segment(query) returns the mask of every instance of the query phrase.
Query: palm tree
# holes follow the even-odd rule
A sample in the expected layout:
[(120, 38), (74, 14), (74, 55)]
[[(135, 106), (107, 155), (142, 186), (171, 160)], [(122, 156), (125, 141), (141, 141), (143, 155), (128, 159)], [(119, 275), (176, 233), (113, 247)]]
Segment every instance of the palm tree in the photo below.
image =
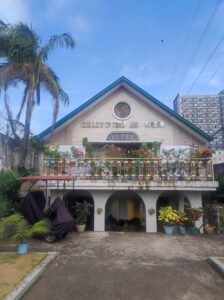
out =
[(5, 23), (0, 20), (0, 58), (4, 58), (5, 62), (0, 64), (0, 93), (4, 91), (5, 95), (4, 99), (7, 103), (7, 89), (11, 86), (15, 86), (19, 83), (25, 84), (24, 92), (17, 118), (18, 121), (26, 104), (24, 132), (21, 154), (21, 164), (24, 165), (28, 149), (28, 145), (30, 132), (30, 125), (32, 117), (32, 112), (35, 104), (40, 105), (40, 90), (43, 88), (51, 94), (53, 103), (53, 128), (57, 117), (60, 101), (65, 104), (69, 104), (69, 97), (63, 90), (60, 85), (58, 78), (54, 72), (46, 63), (50, 52), (54, 50), (56, 46), (60, 46), (70, 48), (74, 48), (75, 42), (73, 38), (68, 32), (60, 35), (53, 35), (43, 47), (41, 44), (41, 38), (33, 31), (32, 27), (20, 22), (20, 23), (14, 25)]

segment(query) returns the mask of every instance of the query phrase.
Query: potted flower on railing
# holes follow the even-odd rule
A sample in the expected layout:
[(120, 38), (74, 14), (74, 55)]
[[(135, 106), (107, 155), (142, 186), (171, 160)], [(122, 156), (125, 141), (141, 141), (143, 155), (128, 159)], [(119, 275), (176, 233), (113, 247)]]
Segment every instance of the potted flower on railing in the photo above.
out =
[(178, 210), (177, 213), (178, 216), (176, 222), (178, 226), (179, 230), (179, 234), (181, 235), (185, 235), (186, 233), (186, 227), (188, 226), (189, 218), (190, 217), (187, 217), (186, 213), (182, 211)]
[(166, 207), (162, 207), (159, 211), (159, 222), (160, 220), (163, 224), (163, 227), (166, 234), (171, 235), (173, 234), (173, 231), (178, 219), (178, 215), (176, 210), (172, 209), (172, 207), (170, 206), (164, 206)]
[(191, 158), (208, 158), (212, 157), (213, 151), (208, 148), (201, 148), (203, 149), (198, 149), (192, 152), (191, 154)]
[(196, 235), (200, 233), (199, 229), (196, 226), (196, 221), (200, 220), (203, 214), (203, 209), (201, 208), (187, 208), (186, 210), (186, 214), (189, 219), (188, 224), (189, 224), (188, 226), (190, 230), (190, 232), (194, 235)]

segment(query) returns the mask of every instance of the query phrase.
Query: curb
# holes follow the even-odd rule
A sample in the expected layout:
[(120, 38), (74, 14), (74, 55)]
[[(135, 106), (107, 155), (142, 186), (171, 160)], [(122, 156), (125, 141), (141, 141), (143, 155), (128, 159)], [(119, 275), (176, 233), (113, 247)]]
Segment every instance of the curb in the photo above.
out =
[(209, 261), (216, 271), (224, 278), (224, 263), (221, 262), (219, 258), (220, 257), (209, 257)]
[(57, 252), (48, 252), (48, 254), (46, 258), (35, 268), (11, 291), (4, 299), (5, 300), (17, 300), (21, 298), (27, 291), (32, 285), (40, 276), (46, 269), (51, 262), (56, 258), (57, 254)]

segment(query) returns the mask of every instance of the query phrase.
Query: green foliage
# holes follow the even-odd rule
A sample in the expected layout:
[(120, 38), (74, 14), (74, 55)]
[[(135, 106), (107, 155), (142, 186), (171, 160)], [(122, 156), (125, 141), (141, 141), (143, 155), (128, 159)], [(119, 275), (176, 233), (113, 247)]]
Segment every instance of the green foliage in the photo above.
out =
[(76, 202), (72, 209), (74, 209), (76, 221), (77, 224), (86, 224), (87, 220), (87, 216), (90, 215), (90, 210), (93, 205), (84, 200), (83, 202)]
[(44, 145), (43, 150), (44, 154), (49, 158), (60, 158), (62, 157), (62, 153), (58, 150), (59, 148), (59, 146), (57, 145), (53, 146), (55, 147), (51, 147), (48, 145)]
[(152, 146), (152, 150), (154, 157), (157, 157), (159, 148), (160, 148), (160, 143), (157, 141), (153, 141)]
[(64, 33), (60, 35), (53, 35), (46, 44), (42, 45), (42, 40), (32, 28), (26, 24), (21, 22), (14, 24), (7, 24), (0, 20), (0, 56), (6, 63), (2, 64), (0, 70), (0, 92), (5, 91), (10, 87), (16, 87), (18, 83), (22, 83), (24, 86), (24, 90), (23, 97), (17, 117), (19, 119), (24, 108), (26, 107), (24, 132), (21, 155), (22, 154), (21, 162), (24, 166), (27, 153), (29, 140), (31, 119), (32, 119), (32, 112), (35, 104), (40, 105), (40, 90), (43, 88), (51, 94), (53, 105), (53, 124), (55, 123), (58, 112), (60, 100), (65, 104), (69, 104), (69, 98), (60, 85), (58, 76), (54, 72), (46, 63), (50, 53), (58, 46), (70, 48), (74, 48), (75, 44), (75, 41), (69, 33)]
[(15, 242), (22, 242), (28, 239), (37, 234), (44, 234), (48, 232), (50, 228), (49, 224), (46, 220), (42, 220), (38, 222), (33, 225), (30, 225), (26, 219), (19, 214), (14, 214), (10, 216), (5, 218), (0, 221), (0, 240), (4, 241)]
[(212, 157), (213, 151), (208, 148), (204, 148), (202, 149), (198, 149), (192, 152), (191, 155), (192, 158), (208, 158)]
[(99, 207), (98, 209), (97, 207), (97, 213), (100, 215), (102, 213), (103, 209)]
[(0, 173), (0, 219), (5, 216), (9, 215), (17, 211), (18, 211), (19, 207), (18, 202), (18, 191), (21, 185), (21, 183), (20, 182), (16, 180), (18, 173), (14, 171), (8, 170), (1, 170)]
[(186, 210), (186, 214), (187, 216), (190, 220), (191, 221), (193, 226), (195, 226), (195, 222), (199, 220), (202, 217), (203, 213), (203, 209), (201, 208), (187, 208)]
[(146, 142), (142, 142), (141, 147), (144, 151), (148, 151), (148, 144)]
[(87, 137), (84, 137), (82, 140), (82, 144), (84, 148), (85, 146), (86, 152), (88, 157), (92, 157), (93, 155), (93, 147), (91, 143), (89, 142)]
[(44, 143), (40, 141), (40, 140), (35, 137), (31, 137), (29, 140), (29, 146), (41, 152), (44, 152), (45, 147)]
[(217, 213), (214, 206), (210, 203), (211, 204), (207, 204), (203, 209), (203, 211), (204, 223), (210, 225), (217, 225)]
[(166, 225), (175, 225), (178, 221), (178, 215), (176, 210), (173, 210), (171, 206), (164, 206), (166, 207), (162, 207), (159, 211), (159, 221)]
[(31, 175), (35, 175), (37, 171), (33, 168), (27, 168), (22, 165), (20, 165), (13, 169), (13, 170), (17, 175), (18, 177), (22, 177)]
[(151, 208), (148, 209), (148, 213), (149, 215), (153, 215), (155, 213), (155, 209), (151, 207)]
[(151, 158), (153, 157), (153, 153), (152, 151), (148, 149), (148, 144), (145, 142), (143, 142), (139, 148), (140, 149), (135, 150), (131, 150), (130, 153), (130, 157), (134, 158), (138, 158), (142, 159), (147, 158)]
[(122, 158), (126, 157), (126, 155), (125, 150), (120, 147), (113, 144), (109, 144), (105, 146), (106, 152), (106, 157), (109, 158)]

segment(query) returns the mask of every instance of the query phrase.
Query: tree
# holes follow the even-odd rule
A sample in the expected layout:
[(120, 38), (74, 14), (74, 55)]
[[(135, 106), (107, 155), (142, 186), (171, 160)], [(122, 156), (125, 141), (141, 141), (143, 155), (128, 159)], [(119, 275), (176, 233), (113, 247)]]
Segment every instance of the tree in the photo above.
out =
[(25, 87), (24, 92), (17, 118), (18, 121), (26, 104), (24, 133), (21, 151), (21, 164), (24, 165), (28, 149), (29, 136), (30, 132), (30, 125), (32, 117), (32, 112), (35, 104), (40, 105), (40, 90), (43, 88), (49, 92), (52, 96), (53, 106), (53, 111), (52, 132), (57, 117), (60, 101), (65, 104), (69, 104), (69, 97), (68, 96), (61, 87), (58, 78), (52, 69), (46, 64), (49, 54), (58, 46), (70, 48), (74, 48), (75, 42), (73, 38), (68, 32), (60, 35), (53, 35), (43, 47), (41, 44), (41, 38), (33, 31), (32, 27), (20, 22), (20, 23), (14, 25), (5, 23), (0, 20), (0, 58), (4, 58), (6, 62), (0, 64), (0, 91), (5, 93), (4, 101), (9, 114), (9, 110), (7, 106), (7, 89), (11, 86), (15, 86), (19, 83), (22, 83)]

